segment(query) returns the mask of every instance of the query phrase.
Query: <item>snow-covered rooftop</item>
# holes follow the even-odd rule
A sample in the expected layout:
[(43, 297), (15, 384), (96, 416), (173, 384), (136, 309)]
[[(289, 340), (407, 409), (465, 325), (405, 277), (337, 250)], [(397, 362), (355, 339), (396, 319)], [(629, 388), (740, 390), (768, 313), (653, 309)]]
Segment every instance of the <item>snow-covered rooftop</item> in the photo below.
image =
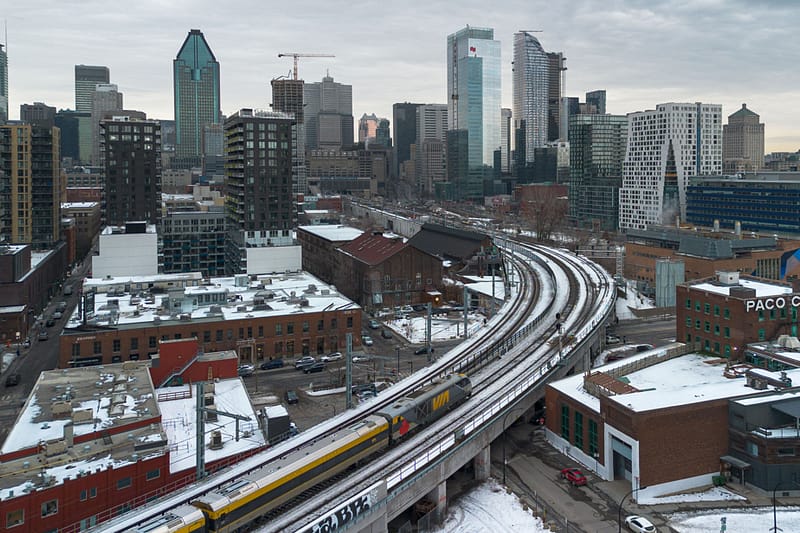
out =
[[(119, 327), (141, 325), (157, 321), (225, 320), (294, 314), (317, 313), (324, 309), (330, 310), (359, 309), (357, 305), (307, 272), (261, 275), (254, 280), (245, 275), (228, 278), (214, 278), (203, 282), (199, 273), (190, 273), (139, 277), (88, 279), (84, 282), (83, 292), (95, 291), (93, 324)], [(75, 328), (81, 325), (80, 315), (76, 309), (66, 328)], [(160, 291), (148, 290), (152, 286), (160, 286)]]
[(505, 287), (502, 276), (496, 275), (494, 278), (494, 292), (493, 294), (492, 281), (492, 276), (463, 276), (464, 278), (469, 280), (471, 282), (466, 285), (468, 290), (498, 299), (504, 299), (505, 291)]
[(703, 282), (691, 285), (692, 289), (705, 291), (729, 297), (731, 288), (741, 287), (754, 289), (756, 293), (755, 297), (757, 298), (778, 296), (792, 293), (792, 288), (782, 285), (749, 279), (739, 278), (739, 285), (726, 285), (708, 282)]
[(61, 204), (62, 209), (87, 209), (92, 208), (99, 205), (99, 202), (65, 202)]
[[(619, 403), (636, 412), (640, 412), (755, 394), (759, 391), (745, 386), (745, 380), (740, 378), (728, 378), (724, 376), (725, 364), (719, 359), (692, 353), (663, 361), (622, 375), (625, 382), (639, 391), (609, 396), (607, 400)], [(562, 393), (598, 412), (600, 407), (599, 398), (586, 391), (583, 385), (584, 375), (578, 374), (550, 384)], [(636, 369), (636, 362), (659, 352), (658, 348), (652, 351), (634, 356), (599, 367), (595, 371), (608, 372), (616, 368), (629, 366)], [(800, 369), (786, 372), (792, 380), (800, 380)]]
[(315, 235), (326, 240), (335, 242), (350, 241), (360, 236), (364, 231), (352, 227), (341, 225), (324, 224), (320, 225), (309, 225), (299, 226), (299, 229)]

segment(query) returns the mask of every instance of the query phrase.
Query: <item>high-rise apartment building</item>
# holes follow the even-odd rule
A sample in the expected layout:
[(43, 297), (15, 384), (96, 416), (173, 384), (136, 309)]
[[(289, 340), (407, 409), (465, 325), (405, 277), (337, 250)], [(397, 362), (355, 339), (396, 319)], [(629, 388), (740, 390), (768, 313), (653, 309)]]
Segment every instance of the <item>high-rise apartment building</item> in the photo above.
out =
[[(606, 114), (606, 90), (597, 90), (595, 91), (587, 92), (585, 96), (585, 101), (588, 106), (594, 106), (593, 114)], [(592, 112), (588, 110), (587, 114), (592, 114)]]
[(513, 117), (512, 110), (508, 108), (501, 108), (501, 131), (500, 160), (499, 162), (501, 174), (506, 174), (510, 173), (511, 167), (511, 159), (513, 132)]
[(121, 110), (100, 122), (100, 145), (106, 177), (105, 194), (106, 203), (104, 220), (106, 224), (112, 226), (122, 226), (131, 221), (145, 221), (151, 224), (158, 224), (161, 204), (161, 140), (160, 123), (156, 120), (147, 120), (144, 112)]
[(304, 90), (306, 137), (306, 149), (339, 149), (352, 147), (354, 139), (354, 120), (352, 112), (352, 86), (335, 82), (332, 76), (324, 76), (321, 82), (305, 84)]
[(393, 142), (393, 173), (395, 177), (403, 177), (401, 171), (404, 163), (412, 159), (411, 152), (411, 145), (416, 142), (417, 128), (417, 109), (421, 104), (405, 102), (393, 104), (392, 136)]
[(304, 107), (304, 80), (284, 79), (273, 79), (271, 83), (272, 89), (272, 105), (273, 111), (278, 111), (290, 114), (296, 119), (293, 128), (293, 157), (292, 188), (295, 196), (306, 194), (308, 190), (306, 160), (306, 129)]
[(759, 122), (760, 116), (747, 108), (746, 104), (742, 104), (742, 108), (728, 116), (728, 124), (723, 126), (723, 171), (727, 173), (738, 173), (759, 171), (764, 168), (764, 124)]
[(644, 229), (651, 224), (674, 224), (677, 217), (685, 221), (686, 205), (685, 196), (689, 177), (696, 175), (716, 175), (722, 172), (722, 139), (721, 106), (713, 104), (697, 103), (669, 103), (657, 105), (656, 109), (628, 114), (628, 140), (623, 172), (623, 181), (620, 193), (619, 229), (635, 228)]
[(597, 231), (614, 231), (618, 228), (619, 214), (619, 192), (622, 182), (622, 168), (626, 152), (627, 128), (627, 117), (619, 115), (578, 114), (570, 117), (569, 130), (570, 161), (569, 198), (570, 217), (576, 226)]
[(0, 44), (0, 126), (7, 121), (9, 117), (8, 79), (8, 56), (3, 44)]
[(417, 129), (414, 153), (415, 159), (416, 185), (419, 192), (426, 195), (431, 195), (435, 190), (436, 184), (444, 182), (446, 178), (446, 164), (447, 160), (446, 145), (448, 126), (448, 108), (446, 104), (423, 104), (416, 107), (416, 119)]
[(123, 95), (115, 84), (97, 84), (91, 95), (92, 103), (92, 110), (91, 114), (92, 120), (91, 126), (92, 134), (92, 157), (91, 161), (93, 165), (99, 165), (101, 161), (100, 144), (100, 121), (104, 119), (107, 112), (123, 110)]
[(544, 146), (548, 140), (548, 112), (550, 62), (547, 54), (536, 37), (526, 32), (514, 33), (513, 52), (513, 106), (512, 111), (516, 142), (515, 149), (518, 168), (533, 163), (535, 149)]
[[(501, 74), (501, 41), (494, 40), (493, 29), (468, 26), (447, 37), (447, 75), (449, 128), (453, 133), (447, 135), (453, 138), (453, 142), (448, 142), (448, 151), (453, 147), (454, 152), (448, 155), (448, 184), (444, 195), (456, 199), (478, 199), (484, 196), (484, 181), (493, 176), (494, 155), (500, 144)], [(452, 166), (449, 161), (457, 159), (458, 163)]]
[(247, 273), (247, 249), (292, 245), (292, 230), (296, 224), (296, 214), (292, 189), (292, 173), (293, 151), (292, 144), (294, 117), (284, 112), (269, 112), (250, 109), (241, 109), (228, 118), (224, 123), (226, 163), (225, 198), (228, 217), (227, 223), (226, 268), (229, 274)]
[(202, 163), (202, 135), (204, 124), (221, 124), (220, 97), (220, 67), (201, 30), (191, 29), (173, 62), (174, 115), (176, 126), (176, 152), (172, 162), (173, 168), (183, 168), (200, 167)]
[(60, 181), (60, 130), (54, 126), (47, 127), (35, 124), (11, 124), (0, 126), (0, 240), (13, 244), (31, 244), (35, 247), (48, 248), (60, 239), (60, 211), (62, 187)]

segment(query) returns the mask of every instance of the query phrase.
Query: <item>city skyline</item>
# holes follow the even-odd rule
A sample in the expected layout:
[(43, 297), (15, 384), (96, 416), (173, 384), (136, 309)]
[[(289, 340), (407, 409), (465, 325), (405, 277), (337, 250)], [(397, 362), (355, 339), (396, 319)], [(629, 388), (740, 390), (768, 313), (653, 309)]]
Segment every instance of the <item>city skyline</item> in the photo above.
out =
[[(720, 104), (725, 118), (746, 103), (766, 123), (765, 151), (796, 151), (800, 146), (800, 132), (787, 104), (796, 98), (799, 75), (786, 67), (800, 57), (800, 49), (780, 45), (793, 42), (790, 24), (800, 7), (777, 0), (752, 6), (738, 0), (695, 3), (691, 6), (629, 0), (554, 4), (542, 2), (505, 1), (491, 11), (476, 1), (461, 3), (455, 17), (450, 3), (411, 3), (402, 11), (373, 10), (352, 13), (338, 6), (304, 1), (257, 20), (262, 8), (254, 2), (241, 2), (227, 13), (209, 2), (196, 5), (190, 17), (177, 6), (145, 4), (121, 15), (72, 2), (57, 3), (41, 0), (29, 4), (9, 6), (3, 14), (8, 23), (9, 117), (17, 119), (20, 104), (41, 101), (61, 109), (74, 107), (73, 70), (76, 64), (109, 66), (113, 80), (126, 95), (126, 107), (145, 111), (149, 117), (172, 119), (171, 63), (177, 46), (191, 28), (201, 29), (211, 44), (222, 70), (222, 113), (231, 114), (241, 107), (270, 108), (270, 80), (290, 73), (292, 60), (276, 57), (279, 52), (330, 53), (337, 57), (300, 59), (299, 75), (308, 82), (319, 82), (328, 71), (337, 81), (353, 86), (353, 115), (390, 116), (393, 102), (446, 103), (446, 37), (466, 25), (492, 28), (502, 47), (502, 107), (511, 107), (511, 68), (513, 33), (522, 29), (545, 30), (535, 34), (546, 50), (561, 50), (567, 58), (566, 96), (579, 96), (596, 89), (608, 90), (607, 113), (622, 114), (655, 108), (657, 103), (699, 101)], [(370, 38), (363, 28), (378, 28)], [(757, 26), (762, 20), (770, 20), (769, 28)]]

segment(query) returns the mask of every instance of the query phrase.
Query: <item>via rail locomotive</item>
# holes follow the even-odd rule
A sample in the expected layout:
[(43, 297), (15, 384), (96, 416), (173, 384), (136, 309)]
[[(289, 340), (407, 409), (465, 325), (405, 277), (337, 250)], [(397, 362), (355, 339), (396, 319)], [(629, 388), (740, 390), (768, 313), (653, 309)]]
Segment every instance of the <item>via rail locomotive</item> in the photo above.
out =
[(432, 423), (467, 400), (472, 392), (472, 385), (468, 377), (462, 374), (453, 374), (419, 389), (408, 396), (399, 399), (377, 412), (334, 433), (319, 439), (310, 445), (296, 450), (225, 485), (196, 498), (188, 505), (183, 505), (128, 531), (139, 533), (232, 532), (275, 509), (303, 492), (401, 440), (416, 427)]

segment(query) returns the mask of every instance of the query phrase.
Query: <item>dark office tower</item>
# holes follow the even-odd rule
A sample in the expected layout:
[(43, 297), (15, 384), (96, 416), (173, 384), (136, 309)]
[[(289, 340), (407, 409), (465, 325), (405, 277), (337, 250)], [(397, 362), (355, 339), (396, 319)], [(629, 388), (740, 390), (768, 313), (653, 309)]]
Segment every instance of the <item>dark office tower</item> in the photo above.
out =
[(224, 150), (224, 139), (223, 126), (220, 124), (207, 124), (203, 125), (202, 140), (203, 153), (202, 160), (202, 175), (209, 179), (215, 176), (224, 176), (224, 165), (225, 161)]
[(144, 221), (154, 224), (158, 224), (161, 201), (161, 142), (160, 123), (155, 120), (147, 120), (145, 113), (138, 111), (122, 110), (108, 113), (100, 124), (100, 144), (106, 176), (105, 195), (106, 199), (105, 224), (122, 226), (129, 221)]
[(402, 176), (400, 171), (404, 163), (411, 160), (411, 145), (416, 143), (417, 125), (417, 108), (422, 104), (410, 103), (406, 102), (393, 104), (393, 120), (392, 124), (393, 132), (393, 171), (396, 178)]
[(106, 84), (110, 83), (110, 75), (108, 67), (102, 66), (75, 65), (75, 107), (76, 111), (88, 113), (92, 113), (92, 94), (98, 84)]
[(295, 195), (307, 193), (306, 142), (306, 131), (304, 107), (304, 80), (282, 79), (273, 79), (271, 83), (272, 91), (272, 111), (287, 113), (295, 117), (295, 122), (293, 140), (293, 165), (292, 188)]
[(392, 140), (390, 134), (390, 124), (388, 119), (384, 118), (380, 118), (377, 125), (375, 139), (375, 144), (381, 146), (388, 148), (391, 147)]
[(622, 167), (626, 151), (628, 121), (626, 116), (599, 114), (579, 114), (570, 117), (569, 132), (570, 155), (569, 204), (571, 218), (577, 226), (595, 231), (617, 231), (619, 217), (619, 192), (622, 182)]
[(172, 162), (172, 168), (185, 168), (200, 167), (202, 162), (202, 131), (205, 124), (221, 124), (220, 97), (220, 66), (200, 30), (192, 29), (181, 47), (173, 64), (174, 114), (176, 126), (176, 152)]
[(551, 142), (558, 140), (566, 140), (566, 136), (561, 136), (567, 132), (562, 132), (562, 103), (561, 99), (562, 79), (562, 73), (567, 70), (565, 65), (566, 59), (561, 52), (547, 52), (548, 62), (548, 133), (547, 140)]
[(61, 149), (61, 155), (62, 159), (69, 158), (74, 163), (78, 163), (80, 159), (79, 124), (79, 119), (89, 117), (90, 115), (67, 109), (57, 111), (54, 123), (60, 129)]
[(61, 201), (60, 172), (60, 130), (55, 127), (44, 127), (33, 124), (9, 124), (0, 127), (0, 240), (13, 244), (30, 244), (38, 248), (49, 248), (60, 238), (60, 205)]
[(33, 104), (22, 104), (20, 107), (20, 121), (26, 123), (48, 128), (52, 128), (55, 124), (56, 108), (52, 107), (40, 102), (36, 102)]
[(8, 120), (9, 112), (8, 85), (8, 64), (7, 53), (2, 44), (0, 44), (0, 126)]
[(306, 146), (307, 150), (316, 149), (348, 149), (353, 146), (354, 136), (354, 120), (352, 112), (352, 86), (339, 83), (334, 81), (333, 77), (325, 76), (321, 82), (305, 84), (304, 89), (306, 137)]
[(597, 114), (601, 114), (601, 115), (606, 113), (606, 90), (597, 90), (595, 91), (587, 92), (585, 96), (585, 100), (587, 105), (594, 106), (594, 113)]
[(292, 185), (293, 148), (291, 144), (293, 133), (294, 117), (286, 113), (242, 109), (226, 119), (224, 126), (226, 163), (225, 198), (228, 217), (226, 226), (228, 232), (226, 266), (228, 274), (247, 273), (247, 262), (250, 249), (290, 245), (293, 243), (292, 230), (296, 224), (296, 215)]

